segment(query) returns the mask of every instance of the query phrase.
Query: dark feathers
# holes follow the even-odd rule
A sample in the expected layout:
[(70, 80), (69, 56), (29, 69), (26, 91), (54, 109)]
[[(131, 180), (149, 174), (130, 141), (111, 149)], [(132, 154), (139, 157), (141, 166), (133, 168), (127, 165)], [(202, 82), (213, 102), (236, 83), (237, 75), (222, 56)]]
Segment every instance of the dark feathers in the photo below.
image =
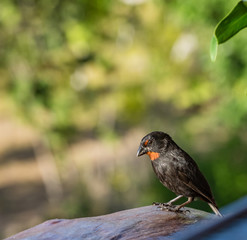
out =
[(176, 194), (193, 199), (198, 197), (216, 208), (215, 213), (219, 215), (215, 201), (209, 185), (207, 181), (199, 169), (199, 168), (195, 161), (183, 150), (176, 144), (168, 134), (162, 132), (156, 131), (157, 132), (152, 132), (144, 137), (141, 142), (138, 152), (140, 156), (146, 153), (150, 155), (150, 153), (158, 153), (156, 158), (151, 161), (153, 169), (161, 183)]

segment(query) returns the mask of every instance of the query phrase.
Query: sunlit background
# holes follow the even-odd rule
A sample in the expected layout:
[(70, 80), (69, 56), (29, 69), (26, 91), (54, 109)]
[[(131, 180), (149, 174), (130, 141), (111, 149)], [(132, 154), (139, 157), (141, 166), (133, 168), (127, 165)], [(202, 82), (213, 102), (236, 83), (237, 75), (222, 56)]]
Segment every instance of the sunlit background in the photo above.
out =
[[(21, 0), (1, 0), (0, 5), (0, 206), (0, 238), (6, 237), (51, 218), (72, 218), (99, 215), (150, 204), (154, 201), (166, 202), (175, 195), (163, 187), (156, 178), (147, 157), (136, 158), (136, 152), (141, 138), (150, 131), (161, 130), (166, 132), (196, 160), (209, 181), (219, 208), (247, 194), (247, 159), (246, 155), (247, 135), (247, 39), (245, 30), (220, 47), (216, 63), (211, 63), (209, 55), (209, 45), (215, 27), (221, 18), (234, 7), (236, 1), (214, 0), (148, 0), (54, 0)], [(196, 202), (189, 206), (211, 211), (206, 203)]]

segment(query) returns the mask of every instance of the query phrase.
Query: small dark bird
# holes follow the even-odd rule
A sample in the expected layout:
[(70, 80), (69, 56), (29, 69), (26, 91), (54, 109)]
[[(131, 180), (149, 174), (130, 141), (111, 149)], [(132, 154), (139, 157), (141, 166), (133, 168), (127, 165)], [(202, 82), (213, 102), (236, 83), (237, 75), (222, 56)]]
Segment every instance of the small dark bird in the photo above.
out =
[(153, 169), (158, 178), (162, 184), (173, 192), (178, 196), (162, 206), (170, 207), (170, 211), (173, 207), (172, 203), (183, 197), (187, 197), (188, 200), (175, 208), (174, 207), (175, 211), (179, 211), (181, 208), (190, 203), (196, 198), (199, 198), (204, 201), (207, 202), (216, 215), (222, 216), (218, 209), (209, 185), (207, 181), (199, 169), (199, 168), (195, 161), (183, 150), (175, 143), (169, 135), (163, 132), (159, 131), (154, 131), (145, 136), (141, 141), (137, 154), (139, 156), (146, 154), (150, 157)]

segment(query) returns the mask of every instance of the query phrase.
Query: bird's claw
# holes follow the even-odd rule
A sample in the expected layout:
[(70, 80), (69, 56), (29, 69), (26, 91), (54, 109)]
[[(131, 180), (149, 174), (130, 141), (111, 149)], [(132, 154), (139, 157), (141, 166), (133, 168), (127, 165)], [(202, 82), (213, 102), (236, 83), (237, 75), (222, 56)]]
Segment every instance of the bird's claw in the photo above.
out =
[(178, 207), (169, 203), (165, 203), (153, 202), (152, 205), (156, 206), (163, 211), (169, 211), (173, 212), (187, 214), (185, 213), (190, 213), (190, 210), (186, 209), (184, 210), (179, 209)]
[(159, 207), (157, 208), (168, 207), (175, 207), (173, 205), (169, 203), (165, 203), (153, 202), (152, 205), (157, 206)]
[(169, 211), (174, 211), (175, 206), (169, 203), (165, 203), (153, 202), (152, 205), (157, 206), (157, 208), (162, 210)]
[(175, 212), (176, 210), (174, 205), (167, 204), (163, 204), (157, 207), (163, 211), (170, 211)]
[(159, 206), (163, 204), (164, 203), (154, 202), (153, 201), (152, 205), (157, 206)]
[(177, 209), (176, 207), (175, 212), (180, 213), (187, 214), (185, 213), (190, 213), (190, 210), (186, 209), (182, 210), (184, 209)]
[(162, 210), (169, 211), (177, 213), (182, 213), (183, 214), (190, 213), (190, 210), (186, 209), (185, 210), (181, 209), (178, 209), (176, 206), (172, 205), (170, 206), (165, 206), (162, 208), (160, 209)]

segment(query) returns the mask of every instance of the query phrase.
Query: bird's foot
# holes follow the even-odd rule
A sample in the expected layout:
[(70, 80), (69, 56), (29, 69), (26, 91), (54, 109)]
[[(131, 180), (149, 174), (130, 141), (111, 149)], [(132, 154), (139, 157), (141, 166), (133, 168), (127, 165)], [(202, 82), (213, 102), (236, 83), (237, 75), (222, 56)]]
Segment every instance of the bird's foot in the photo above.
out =
[(178, 213), (187, 214), (185, 213), (190, 213), (190, 210), (186, 209), (183, 209), (173, 206), (174, 207), (167, 210), (170, 211)]
[(153, 202), (152, 205), (157, 206), (161, 205), (162, 203), (157, 202)]
[(175, 206), (168, 202), (169, 203), (165, 203), (153, 202), (152, 205), (159, 206), (157, 207), (163, 210), (164, 209), (171, 209), (169, 208), (173, 209)]
[(190, 210), (186, 209), (187, 210), (184, 210), (180, 208), (177, 207), (179, 206), (172, 205), (172, 204), (168, 202), (169, 203), (165, 203), (153, 202), (152, 206), (153, 205), (158, 206), (158, 209), (161, 209), (163, 211), (169, 211), (173, 212), (187, 214), (185, 213), (190, 213)]
[(177, 207), (173, 210), (176, 210), (174, 212), (186, 214), (186, 213), (190, 213), (190, 210), (186, 209), (182, 209)]

